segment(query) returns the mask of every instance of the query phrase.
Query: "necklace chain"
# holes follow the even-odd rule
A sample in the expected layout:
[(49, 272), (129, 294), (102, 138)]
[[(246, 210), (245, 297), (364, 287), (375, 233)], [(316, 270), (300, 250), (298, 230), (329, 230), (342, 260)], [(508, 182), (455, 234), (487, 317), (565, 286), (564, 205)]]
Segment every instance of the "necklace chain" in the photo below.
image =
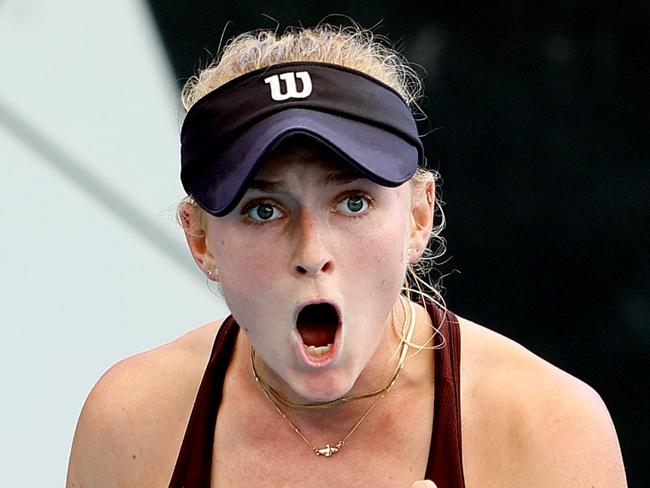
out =
[(338, 452), (345, 444), (347, 440), (361, 424), (371, 412), (378, 403), (386, 396), (387, 392), (378, 397), (363, 414), (341, 441), (334, 445), (327, 444), (321, 448), (314, 447), (302, 432), (285, 414), (264, 388), (262, 391), (285, 421), (289, 423), (295, 432), (310, 448), (317, 456), (322, 456), (329, 457)]
[(401, 341), (402, 351), (395, 372), (386, 386), (371, 393), (340, 398), (334, 401), (311, 405), (293, 404), (298, 406), (294, 408), (328, 408), (346, 402), (379, 395), (377, 399), (373, 402), (349, 431), (339, 442), (333, 445), (328, 444), (320, 448), (315, 447), (281, 409), (277, 402), (280, 401), (284, 404), (291, 403), (282, 399), (276, 391), (260, 378), (256, 370), (254, 361), (255, 357), (252, 347), (251, 364), (256, 382), (266, 397), (285, 421), (292, 427), (295, 432), (310, 448), (318, 456), (330, 457), (341, 450), (349, 438), (369, 415), (375, 407), (386, 395), (390, 389), (395, 383), (404, 366), (409, 343), (412, 337), (415, 327), (415, 315), (412, 303), (409, 301), (409, 313), (407, 319), (406, 307), (404, 307), (405, 315), (404, 326), (409, 320), (409, 326), (406, 339), (402, 336)]

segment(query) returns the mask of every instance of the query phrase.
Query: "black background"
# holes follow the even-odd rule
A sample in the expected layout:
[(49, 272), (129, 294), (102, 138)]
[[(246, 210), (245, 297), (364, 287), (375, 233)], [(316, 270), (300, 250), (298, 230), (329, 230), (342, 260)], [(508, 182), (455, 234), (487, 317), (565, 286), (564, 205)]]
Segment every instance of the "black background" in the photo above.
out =
[[(440, 266), (442, 273), (452, 273), (445, 280), (447, 304), (457, 313), (509, 336), (537, 354), (592, 385), (606, 401), (618, 430), (630, 486), (649, 486), (650, 472), (646, 461), (650, 432), (647, 372), (650, 335), (650, 163), (648, 158), (650, 66), (650, 2), (600, 2), (548, 0), (539, 6), (512, 0), (493, 5), (484, 2), (422, 3), (374, 1), (330, 2), (325, 6), (299, 4), (289, 1), (223, 2), (150, 0), (150, 5), (180, 84), (215, 55), (226, 23), (225, 39), (249, 29), (314, 25), (330, 13), (344, 13), (363, 25), (389, 37), (425, 77), (426, 98), (421, 105), (429, 118), (421, 126), (421, 133), (442, 127), (424, 138), (431, 164), (443, 174), (449, 262)], [(350, 24), (343, 16), (330, 16), (330, 23)]]

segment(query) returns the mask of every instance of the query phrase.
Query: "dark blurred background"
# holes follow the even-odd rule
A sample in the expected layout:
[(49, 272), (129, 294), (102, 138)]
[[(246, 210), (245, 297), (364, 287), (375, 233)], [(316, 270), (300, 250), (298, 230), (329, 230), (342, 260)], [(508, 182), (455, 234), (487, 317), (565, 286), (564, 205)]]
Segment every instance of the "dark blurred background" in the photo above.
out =
[[(630, 486), (649, 486), (650, 476), (647, 460), (650, 432), (647, 374), (650, 340), (650, 163), (649, 158), (650, 2), (547, 1), (538, 6), (507, 0), (499, 4), (444, 2), (426, 4), (382, 1), (330, 2), (325, 6), (284, 1), (230, 2), (148, 0), (180, 85), (216, 53), (223, 30), (227, 38), (252, 28), (284, 28), (291, 25), (313, 26), (330, 13), (342, 13), (390, 38), (425, 77), (426, 98), (421, 105), (429, 118), (421, 126), (421, 134), (442, 127), (424, 139), (432, 166), (443, 174), (449, 262), (440, 266), (442, 273), (452, 273), (444, 281), (449, 308), (512, 338), (544, 358), (592, 385), (607, 402), (619, 434)], [(343, 16), (330, 16), (328, 22), (350, 24)]]

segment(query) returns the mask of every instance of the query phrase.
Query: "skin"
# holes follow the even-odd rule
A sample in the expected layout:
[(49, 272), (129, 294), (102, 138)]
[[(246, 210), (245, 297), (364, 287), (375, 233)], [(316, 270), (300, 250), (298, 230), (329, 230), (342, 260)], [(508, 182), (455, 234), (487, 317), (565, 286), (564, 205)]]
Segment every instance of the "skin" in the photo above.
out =
[[(197, 232), (199, 209), (188, 204), (181, 214), (192, 256), (203, 271), (217, 269), (226, 300), (242, 328), (227, 375), (215, 435), (216, 448), (212, 477), (215, 486), (321, 486), (324, 479), (328, 485), (425, 488), (433, 482), (419, 480), (426, 467), (434, 397), (432, 351), (423, 351), (407, 360), (398, 382), (356, 432), (345, 452), (323, 462), (311, 454), (257, 388), (250, 372), (249, 353), (251, 345), (257, 350), (261, 374), (278, 390), (293, 400), (315, 401), (373, 389), (384, 384), (394, 368), (397, 340), (390, 328), (391, 318), (400, 323), (403, 317), (397, 298), (407, 262), (418, 258), (428, 239), (433, 215), (433, 182), (387, 189), (364, 179), (325, 185), (322, 178), (349, 171), (345, 163), (315, 145), (295, 141), (272, 152), (255, 179), (282, 184), (271, 192), (249, 191), (235, 211), (223, 218), (207, 217), (206, 225)], [(626, 487), (620, 451), (611, 419), (598, 395), (588, 386), (537, 357), (514, 342), (461, 318), (461, 388), (463, 461), (467, 487)], [(192, 331), (170, 344), (119, 362), (100, 379), (84, 405), (73, 443), (67, 486), (167, 486), (195, 395), (220, 321)], [(342, 311), (344, 336), (342, 352), (335, 363), (319, 371), (304, 365), (290, 345), (295, 308), (313, 297), (334, 299)], [(310, 440), (340, 439), (369, 405), (365, 400), (318, 412), (287, 412)], [(429, 315), (418, 305), (415, 341), (423, 344), (431, 335)], [(347, 203), (363, 194), (374, 204), (352, 214)], [(271, 205), (271, 219), (258, 225), (248, 221), (260, 218), (260, 202)]]

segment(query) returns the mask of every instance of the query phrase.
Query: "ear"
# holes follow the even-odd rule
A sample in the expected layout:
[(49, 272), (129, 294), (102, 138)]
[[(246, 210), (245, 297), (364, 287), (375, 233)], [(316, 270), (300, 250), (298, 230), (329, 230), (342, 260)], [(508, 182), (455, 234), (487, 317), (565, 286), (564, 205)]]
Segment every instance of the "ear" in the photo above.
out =
[(408, 252), (408, 259), (410, 263), (414, 263), (421, 257), (425, 250), (429, 241), (433, 226), (433, 221), (435, 210), (435, 183), (432, 175), (429, 172), (425, 175), (418, 175), (415, 180), (411, 181), (411, 189), (412, 193), (411, 204), (411, 210), (412, 226), (409, 241), (409, 247), (412, 251)]
[(206, 224), (202, 209), (198, 205), (187, 202), (184, 202), (178, 212), (178, 218), (184, 231), (187, 243), (194, 260), (203, 273), (208, 274), (208, 271), (214, 269), (214, 259), (208, 247), (205, 228)]

